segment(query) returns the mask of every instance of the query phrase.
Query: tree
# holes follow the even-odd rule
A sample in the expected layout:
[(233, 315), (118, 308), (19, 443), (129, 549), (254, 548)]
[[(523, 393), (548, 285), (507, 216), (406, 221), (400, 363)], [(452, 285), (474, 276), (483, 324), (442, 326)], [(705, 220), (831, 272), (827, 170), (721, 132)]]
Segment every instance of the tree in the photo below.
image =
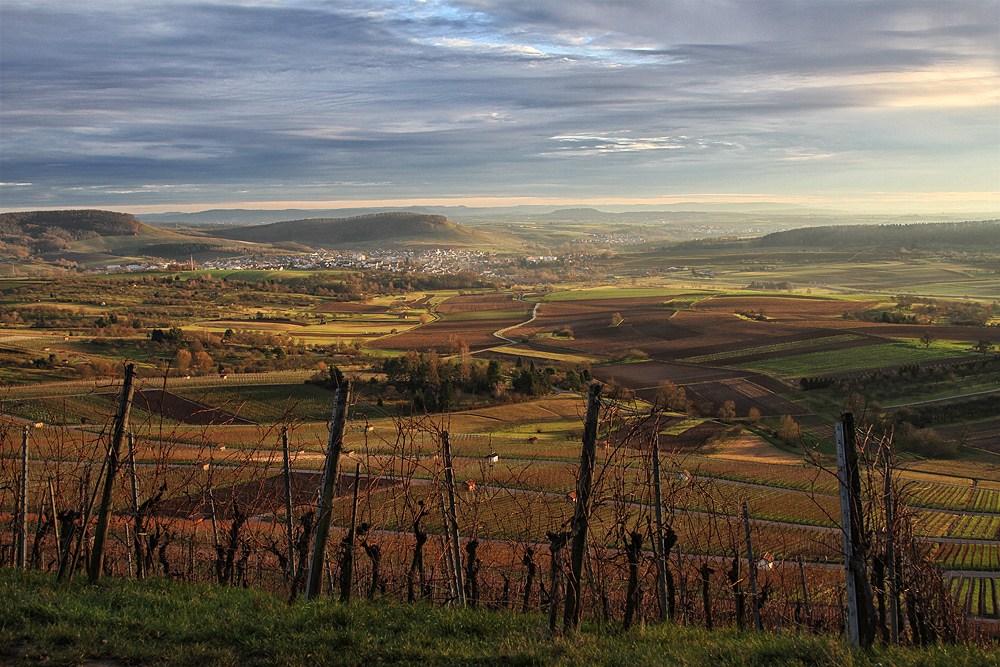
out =
[(759, 409), (755, 407), (751, 407), (748, 412), (748, 418), (751, 423), (756, 424), (758, 423), (761, 417), (761, 414)]
[(974, 348), (977, 351), (985, 355), (994, 349), (994, 346), (992, 342), (984, 339), (978, 341)]
[(186, 373), (190, 368), (192, 357), (191, 353), (188, 350), (182, 349), (175, 354), (173, 361), (173, 366), (178, 373)]
[(735, 419), (736, 415), (735, 405), (734, 401), (730, 400), (723, 403), (719, 408), (717, 412), (719, 419), (727, 422)]
[(616, 327), (620, 325), (624, 320), (624, 319), (619, 312), (612, 313), (611, 321), (611, 325)]
[(924, 333), (922, 337), (921, 336), (920, 341), (927, 349), (937, 338), (934, 334), (928, 331)]
[(787, 444), (797, 444), (801, 438), (801, 428), (790, 415), (785, 415), (781, 417), (778, 433), (778, 437)]
[(655, 398), (656, 404), (660, 405), (668, 409), (680, 412), (686, 412), (690, 409), (691, 404), (687, 397), (684, 389), (669, 381), (660, 382)]

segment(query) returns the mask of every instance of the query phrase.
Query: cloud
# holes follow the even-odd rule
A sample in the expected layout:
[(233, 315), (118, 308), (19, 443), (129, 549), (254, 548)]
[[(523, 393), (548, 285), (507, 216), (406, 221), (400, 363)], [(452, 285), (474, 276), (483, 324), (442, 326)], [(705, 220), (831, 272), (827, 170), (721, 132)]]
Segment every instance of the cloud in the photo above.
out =
[(89, 2), (6, 0), (0, 7), (0, 168), (7, 183), (0, 206), (21, 207), (56, 200), (66, 205), (98, 205), (111, 195), (119, 202), (221, 201), (314, 194), (319, 198), (566, 194), (648, 197), (669, 190), (795, 193), (826, 184), (861, 193), (871, 182), (908, 191), (989, 191), (996, 183), (1000, 5), (990, 1), (918, 2), (898, 0), (690, 1), (381, 0), (218, 2), (94, 0)]

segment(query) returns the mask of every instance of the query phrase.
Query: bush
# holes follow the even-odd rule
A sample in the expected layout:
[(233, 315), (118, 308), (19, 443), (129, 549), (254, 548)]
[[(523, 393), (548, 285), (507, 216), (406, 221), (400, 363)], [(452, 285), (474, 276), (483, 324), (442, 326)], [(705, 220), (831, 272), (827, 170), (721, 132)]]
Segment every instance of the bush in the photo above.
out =
[(904, 422), (896, 427), (893, 439), (893, 446), (899, 450), (930, 458), (939, 458), (948, 459), (955, 458), (958, 454), (958, 445), (943, 438), (933, 430), (928, 428), (920, 429), (908, 422)]

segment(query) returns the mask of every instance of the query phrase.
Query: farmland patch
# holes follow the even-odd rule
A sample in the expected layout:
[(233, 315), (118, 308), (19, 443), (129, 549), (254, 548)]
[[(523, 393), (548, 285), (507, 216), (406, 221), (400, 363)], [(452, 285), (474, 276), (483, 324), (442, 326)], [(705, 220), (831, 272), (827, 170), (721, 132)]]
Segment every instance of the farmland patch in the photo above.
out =
[[(229, 487), (215, 488), (210, 499), (208, 492), (164, 501), (157, 507), (157, 514), (185, 518), (199, 516), (211, 516), (213, 502), (215, 515), (219, 519), (231, 521), (237, 508), (243, 515), (256, 516), (283, 512), (285, 507), (285, 491), (283, 475), (276, 475), (265, 479), (241, 483)], [(293, 472), (291, 476), (292, 502), (295, 507), (314, 506), (322, 480), (322, 473)], [(361, 476), (359, 491), (363, 493), (395, 486), (396, 482), (382, 478), (372, 478)], [(356, 478), (352, 475), (339, 475), (335, 497), (342, 497), (353, 493)]]
[(389, 311), (389, 306), (366, 303), (344, 302), (338, 302), (330, 301), (319, 305), (313, 309), (314, 312), (329, 313), (342, 313), (375, 314), (385, 313)]
[(771, 373), (783, 378), (792, 378), (806, 376), (819, 376), (852, 371), (885, 368), (903, 364), (916, 363), (966, 356), (964, 353), (945, 349), (921, 348), (906, 344), (893, 342), (859, 348), (839, 349), (799, 354), (794, 356), (770, 359), (738, 364), (739, 367)]
[[(160, 389), (146, 389), (135, 392), (133, 401), (136, 406), (152, 414), (160, 415), (184, 423), (196, 425), (219, 425), (223, 424), (250, 425), (254, 423), (216, 408), (211, 407)], [(115, 395), (109, 395), (105, 398), (115, 399)]]

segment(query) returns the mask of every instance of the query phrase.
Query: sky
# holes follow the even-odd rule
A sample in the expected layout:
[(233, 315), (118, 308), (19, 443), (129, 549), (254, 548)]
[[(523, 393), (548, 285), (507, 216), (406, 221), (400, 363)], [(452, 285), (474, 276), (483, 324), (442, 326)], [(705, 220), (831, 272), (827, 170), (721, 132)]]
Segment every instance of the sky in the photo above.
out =
[(1, 0), (0, 16), (0, 210), (43, 208), (110, 208), (134, 213), (232, 208), (313, 208), (378, 205), (649, 204), (688, 202), (779, 202), (856, 211), (1000, 211), (1000, 1), (922, 0), (248, 0), (190, 2), (185, 0)]

